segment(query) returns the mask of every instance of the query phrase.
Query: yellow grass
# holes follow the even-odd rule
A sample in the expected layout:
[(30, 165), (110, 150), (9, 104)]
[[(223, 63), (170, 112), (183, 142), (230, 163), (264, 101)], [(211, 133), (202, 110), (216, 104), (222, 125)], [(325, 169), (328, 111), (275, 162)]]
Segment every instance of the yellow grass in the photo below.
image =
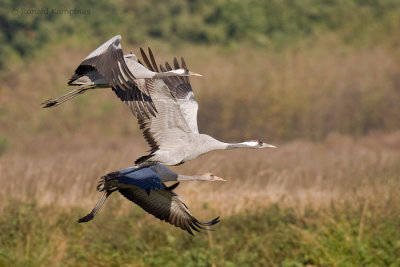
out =
[[(385, 203), (390, 198), (400, 193), (399, 180), (393, 179), (399, 171), (400, 161), (400, 132), (389, 134), (377, 134), (355, 140), (348, 137), (333, 134), (322, 143), (313, 143), (305, 141), (296, 141), (279, 144), (277, 149), (224, 151), (213, 152), (178, 167), (172, 167), (175, 171), (185, 174), (199, 174), (210, 171), (227, 179), (226, 183), (187, 182), (181, 184), (177, 191), (195, 213), (202, 213), (205, 207), (213, 210), (217, 214), (227, 216), (246, 210), (252, 210), (267, 206), (273, 202), (278, 202), (284, 206), (293, 206), (301, 213), (304, 207), (310, 204), (316, 208), (327, 205), (332, 201), (338, 203), (348, 200), (370, 199)], [(116, 140), (109, 138), (95, 141), (89, 137), (72, 135), (57, 139), (36, 140), (37, 144), (32, 144), (27, 153), (12, 152), (0, 158), (0, 182), (3, 188), (0, 194), (0, 202), (5, 203), (8, 196), (26, 202), (35, 202), (63, 207), (78, 206), (91, 209), (99, 195), (95, 190), (97, 178), (109, 172), (131, 166), (134, 159), (143, 153), (145, 146), (127, 138)], [(132, 208), (131, 203), (124, 201), (123, 207)], [(116, 201), (114, 196), (111, 201)]]

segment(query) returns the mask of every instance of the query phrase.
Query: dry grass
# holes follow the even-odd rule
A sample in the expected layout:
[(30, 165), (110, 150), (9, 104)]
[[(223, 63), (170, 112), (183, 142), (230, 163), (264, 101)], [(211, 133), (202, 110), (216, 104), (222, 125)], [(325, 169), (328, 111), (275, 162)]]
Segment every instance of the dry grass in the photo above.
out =
[[(284, 206), (293, 206), (301, 213), (304, 207), (310, 204), (316, 208), (327, 205), (332, 201), (339, 203), (348, 200), (370, 199), (371, 201), (380, 200), (384, 203), (394, 195), (399, 195), (400, 183), (395, 177), (398, 173), (400, 164), (400, 132), (390, 134), (371, 135), (357, 140), (338, 135), (331, 135), (324, 142), (316, 143), (297, 141), (280, 144), (278, 149), (262, 150), (244, 150), (212, 152), (182, 166), (172, 168), (183, 174), (199, 174), (210, 171), (229, 180), (225, 183), (208, 183), (202, 182), (182, 183), (177, 191), (195, 213), (201, 213), (207, 207), (224, 216), (235, 214), (245, 210), (252, 210), (277, 202)], [(29, 153), (10, 153), (0, 159), (0, 181), (4, 189), (0, 195), (0, 202), (5, 203), (8, 196), (28, 203), (34, 201), (42, 204), (50, 204), (60, 206), (77, 206), (91, 208), (98, 196), (95, 190), (97, 178), (108, 172), (131, 166), (134, 159), (144, 152), (143, 144), (136, 145), (131, 139), (113, 140), (103, 138), (101, 146), (86, 136), (67, 136), (62, 138), (70, 142), (58, 139), (36, 140), (37, 144), (29, 148)], [(123, 207), (132, 208), (130, 203), (126, 202)]]

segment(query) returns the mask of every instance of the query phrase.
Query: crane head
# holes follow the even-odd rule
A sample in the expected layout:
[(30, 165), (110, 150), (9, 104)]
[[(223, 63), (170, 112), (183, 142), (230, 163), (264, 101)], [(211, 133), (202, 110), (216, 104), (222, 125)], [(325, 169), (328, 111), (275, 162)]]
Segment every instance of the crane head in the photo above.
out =
[(258, 139), (254, 139), (256, 140), (252, 140), (257, 143), (257, 147), (260, 148), (277, 148), (276, 146), (269, 144), (263, 142)]
[(200, 176), (203, 178), (205, 179), (203, 180), (212, 181), (227, 181), (227, 180), (217, 176), (218, 175), (216, 175), (212, 173), (206, 173)]
[(186, 68), (180, 68), (176, 69), (170, 72), (172, 72), (182, 76), (197, 76), (202, 77), (203, 75), (190, 71)]
[(246, 147), (255, 148), (276, 148), (276, 146), (269, 144), (263, 142), (258, 139), (253, 139), (255, 140), (252, 140), (241, 143), (240, 144)]

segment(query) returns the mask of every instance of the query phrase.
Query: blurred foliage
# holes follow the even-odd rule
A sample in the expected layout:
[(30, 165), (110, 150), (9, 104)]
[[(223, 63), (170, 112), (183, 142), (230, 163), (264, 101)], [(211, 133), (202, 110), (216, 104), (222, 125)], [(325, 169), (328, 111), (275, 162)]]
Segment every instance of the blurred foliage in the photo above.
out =
[(174, 43), (196, 43), (228, 45), (232, 43), (250, 43), (278, 48), (305, 38), (316, 36), (323, 32), (335, 31), (343, 41), (353, 43), (361, 42), (366, 43), (386, 42), (388, 38), (399, 39), (389, 33), (400, 30), (400, 2), (396, 0), (338, 0), (308, 0), (304, 1), (282, 0), (261, 1), (253, 0), (220, 0), (216, 1), (178, 0), (155, 1), (141, 0), (132, 1), (124, 0), (111, 1), (105, 0), (94, 1), (42, 0), (32, 2), (21, 0), (3, 0), (0, 9), (0, 67), (4, 69), (9, 60), (20, 58), (25, 59), (50, 43), (76, 37), (81, 41), (89, 39), (95, 42), (103, 41), (115, 34), (122, 34), (129, 43), (137, 43), (152, 37)]
[(0, 156), (4, 154), (6, 151), (9, 145), (9, 139), (5, 136), (1, 136), (0, 134)]
[(83, 209), (74, 208), (61, 209), (54, 207), (40, 207), (34, 204), (25, 204), (11, 201), (1, 212), (0, 221), (0, 266), (123, 266), (127, 265), (142, 266), (210, 266), (214, 263), (218, 266), (361, 266), (398, 266), (400, 249), (400, 220), (397, 202), (386, 203), (384, 210), (378, 205), (374, 205), (360, 199), (358, 203), (335, 205), (319, 211), (307, 206), (302, 216), (292, 208), (282, 208), (276, 205), (253, 212), (246, 212), (226, 218), (214, 227), (216, 231), (211, 233), (213, 241), (212, 248), (207, 234), (198, 234), (194, 237), (165, 223), (157, 221), (134, 206), (130, 212), (116, 216), (119, 208), (111, 201), (107, 204), (115, 206), (104, 210), (92, 221), (86, 224), (75, 223), (76, 218), (84, 213)]

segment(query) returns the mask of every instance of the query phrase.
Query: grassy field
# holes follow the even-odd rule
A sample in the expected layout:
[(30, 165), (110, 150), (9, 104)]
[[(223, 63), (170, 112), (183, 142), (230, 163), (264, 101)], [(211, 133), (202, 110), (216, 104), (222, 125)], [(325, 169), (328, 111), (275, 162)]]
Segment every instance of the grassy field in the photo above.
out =
[[(173, 169), (181, 173), (190, 175), (212, 172), (229, 180), (224, 183), (182, 183), (176, 190), (197, 218), (205, 221), (221, 215), (221, 222), (214, 227), (215, 231), (193, 237), (184, 232), (158, 220), (116, 194), (110, 198), (95, 220), (87, 224), (77, 224), (76, 220), (87, 213), (97, 201), (96, 180), (106, 173), (131, 166), (136, 158), (144, 154), (147, 147), (128, 108), (120, 103), (109, 89), (89, 92), (55, 109), (42, 110), (39, 102), (66, 92), (66, 82), (79, 62), (93, 49), (92, 44), (85, 44), (74, 39), (43, 47), (31, 60), (8, 65), (8, 72), (3, 72), (0, 93), (0, 182), (3, 188), (0, 192), (0, 266), (400, 266), (400, 93), (400, 54), (395, 41), (362, 44), (356, 43), (346, 44), (341, 38), (347, 34), (337, 35), (328, 33), (304, 39), (284, 49), (234, 44), (223, 46), (212, 44), (195, 45), (179, 44), (175, 50), (159, 41), (145, 42), (142, 46), (150, 45), (160, 62), (183, 55), (191, 70), (205, 75), (192, 81), (199, 104), (199, 129), (225, 141), (249, 140), (255, 138), (277, 145), (279, 149), (225, 151), (213, 152)], [(138, 47), (123, 43), (124, 50), (138, 52)]]
[(55, 139), (36, 140), (25, 153), (11, 152), (0, 158), (0, 179), (3, 189), (0, 194), (0, 265), (5, 266), (209, 266), (213, 263), (217, 266), (302, 266), (306, 265), (341, 266), (364, 265), (379, 266), (400, 264), (400, 213), (399, 150), (400, 132), (389, 134), (377, 134), (357, 139), (332, 134), (322, 142), (296, 141), (279, 144), (279, 149), (262, 151), (231, 151), (213, 152), (174, 169), (182, 173), (195, 174), (211, 171), (229, 180), (225, 183), (181, 183), (177, 191), (196, 217), (205, 221), (221, 214), (222, 221), (213, 228), (217, 231), (208, 234), (199, 234), (195, 237), (155, 219), (118, 195), (113, 195), (95, 220), (87, 224), (79, 224), (75, 221), (92, 208), (99, 194), (95, 191), (96, 179), (107, 172), (132, 165), (132, 161), (145, 147), (127, 138), (117, 140), (103, 139), (100, 146), (88, 136), (67, 136)]

